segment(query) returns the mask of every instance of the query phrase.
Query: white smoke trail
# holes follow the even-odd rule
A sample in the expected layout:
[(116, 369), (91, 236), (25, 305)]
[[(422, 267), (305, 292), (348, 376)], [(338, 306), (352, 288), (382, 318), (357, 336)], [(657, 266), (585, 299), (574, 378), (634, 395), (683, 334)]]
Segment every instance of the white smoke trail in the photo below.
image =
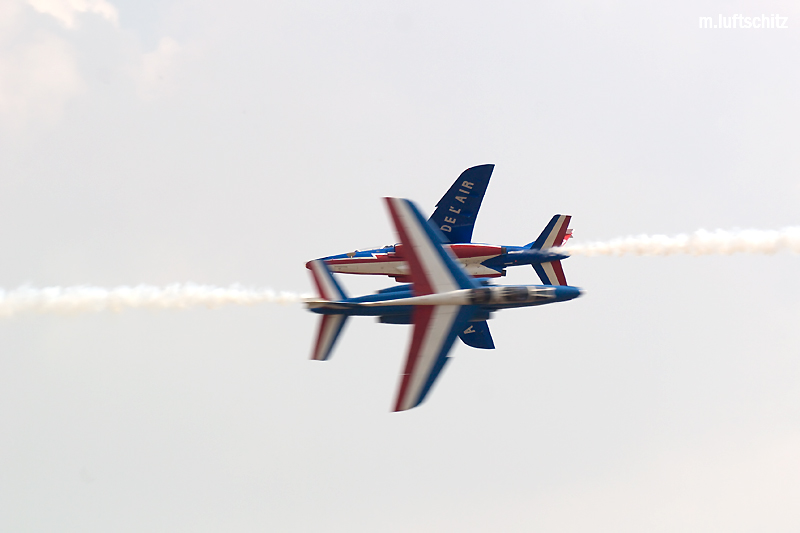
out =
[(211, 308), (226, 305), (250, 305), (262, 303), (272, 303), (287, 304), (298, 302), (307, 296), (288, 292), (276, 292), (270, 289), (251, 289), (236, 285), (220, 287), (187, 283), (159, 287), (146, 285), (130, 286), (122, 286), (109, 289), (91, 286), (56, 287), (36, 288), (27, 286), (8, 291), (0, 289), (0, 317), (11, 317), (20, 313), (51, 313), (68, 314), (85, 312), (118, 311), (128, 308), (171, 309), (181, 309), (200, 306)]
[(755, 254), (772, 254), (782, 251), (800, 252), (800, 227), (790, 227), (779, 230), (717, 230), (713, 231), (699, 230), (690, 234), (680, 234), (675, 236), (655, 235), (650, 236), (644, 235), (619, 238), (604, 242), (598, 242), (581, 245), (569, 245), (562, 249), (570, 255), (597, 256), (603, 255), (620, 256), (627, 254), (646, 256), (662, 256), (682, 254), (695, 255), (726, 255), (738, 253)]

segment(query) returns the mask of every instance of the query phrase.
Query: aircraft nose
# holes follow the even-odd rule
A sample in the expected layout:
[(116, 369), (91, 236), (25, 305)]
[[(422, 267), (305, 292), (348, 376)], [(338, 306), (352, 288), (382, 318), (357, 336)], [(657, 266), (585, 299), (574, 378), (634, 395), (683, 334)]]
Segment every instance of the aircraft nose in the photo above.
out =
[(559, 286), (556, 290), (556, 295), (559, 300), (570, 300), (579, 297), (583, 293), (582, 289), (577, 287), (567, 286)]

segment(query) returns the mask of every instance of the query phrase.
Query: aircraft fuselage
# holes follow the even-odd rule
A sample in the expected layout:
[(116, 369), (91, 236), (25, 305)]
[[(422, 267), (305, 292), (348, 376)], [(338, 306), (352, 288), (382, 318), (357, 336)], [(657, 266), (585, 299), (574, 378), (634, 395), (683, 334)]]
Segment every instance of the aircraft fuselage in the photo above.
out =
[(571, 286), (518, 285), (493, 286), (488, 284), (478, 288), (457, 290), (420, 296), (414, 296), (410, 284), (373, 294), (336, 301), (317, 299), (307, 299), (306, 303), (310, 311), (320, 314), (338, 314), (364, 316), (371, 316), (410, 315), (414, 306), (467, 305), (477, 306), (485, 312), (477, 315), (478, 319), (485, 320), (491, 312), (503, 309), (534, 306), (570, 300), (580, 296), (582, 290)]
[[(560, 253), (555, 249), (542, 250), (516, 246), (504, 246), (469, 243), (445, 244), (445, 246), (472, 277), (489, 278), (504, 276), (506, 267), (524, 265), (542, 264), (567, 258), (567, 255)], [(409, 269), (405, 257), (402, 244), (367, 250), (357, 250), (353, 252), (321, 258), (331, 272), (370, 275), (386, 275), (394, 278), (399, 282), (410, 282)], [(305, 265), (309, 268), (310, 262)]]

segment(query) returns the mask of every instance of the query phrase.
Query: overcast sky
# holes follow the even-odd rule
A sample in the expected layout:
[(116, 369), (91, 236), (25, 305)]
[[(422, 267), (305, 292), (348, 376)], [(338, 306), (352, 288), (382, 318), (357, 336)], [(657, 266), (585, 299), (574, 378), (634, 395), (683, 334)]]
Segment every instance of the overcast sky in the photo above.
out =
[[(287, 2), (156, 0), (0, 0), (0, 287), (93, 284), (237, 283), (300, 292), (311, 291), (307, 259), (395, 242), (380, 197), (407, 196), (428, 213), (459, 173), (471, 165), (497, 164), (473, 235), (476, 242), (519, 245), (532, 241), (554, 213), (571, 214), (576, 244), (628, 235), (739, 228), (775, 229), (800, 224), (800, 6), (795, 2)], [(405, 413), (389, 413), (411, 328), (352, 319), (329, 363), (308, 362), (317, 318), (295, 304), (49, 316), (28, 314), (0, 321), (0, 530), (36, 532), (405, 531), (616, 531), (798, 531), (800, 527), (800, 256), (782, 253), (771, 256), (570, 258), (564, 264), (569, 283), (586, 289), (583, 298), (556, 305), (500, 312), (490, 323), (497, 350), (483, 351), (456, 344), (452, 361), (424, 405)], [(787, 29), (698, 29), (700, 16), (785, 16)], [(341, 282), (356, 295), (394, 282), (349, 277)], [(533, 269), (518, 266), (503, 282), (538, 283)]]

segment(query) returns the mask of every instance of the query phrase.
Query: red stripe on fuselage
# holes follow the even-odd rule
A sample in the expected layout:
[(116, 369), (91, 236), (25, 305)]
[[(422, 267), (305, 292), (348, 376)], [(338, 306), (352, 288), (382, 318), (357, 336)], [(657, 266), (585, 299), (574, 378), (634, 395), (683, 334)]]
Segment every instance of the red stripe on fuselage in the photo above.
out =
[[(458, 258), (469, 258), (487, 256), (496, 256), (502, 254), (504, 250), (502, 246), (475, 244), (468, 244), (460, 243), (456, 244), (443, 245), (444, 248), (449, 250)], [(397, 244), (395, 247), (394, 259), (404, 259), (404, 244)], [(392, 258), (392, 253), (388, 255)]]
[(504, 253), (504, 247), (492, 245), (466, 244), (457, 244), (445, 245), (444, 247), (454, 253), (457, 258), (467, 258), (487, 256), (496, 256)]

